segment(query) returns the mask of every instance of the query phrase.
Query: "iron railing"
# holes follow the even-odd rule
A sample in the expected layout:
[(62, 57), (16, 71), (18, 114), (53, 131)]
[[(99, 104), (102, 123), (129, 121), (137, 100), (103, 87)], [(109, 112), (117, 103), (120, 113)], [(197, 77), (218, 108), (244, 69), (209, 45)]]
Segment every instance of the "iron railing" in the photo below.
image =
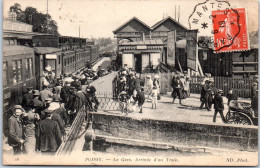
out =
[(67, 133), (66, 139), (64, 140), (56, 152), (56, 154), (55, 155), (70, 154), (72, 151), (78, 137), (78, 135), (86, 114), (85, 108), (83, 107), (78, 113), (71, 126), (71, 127)]

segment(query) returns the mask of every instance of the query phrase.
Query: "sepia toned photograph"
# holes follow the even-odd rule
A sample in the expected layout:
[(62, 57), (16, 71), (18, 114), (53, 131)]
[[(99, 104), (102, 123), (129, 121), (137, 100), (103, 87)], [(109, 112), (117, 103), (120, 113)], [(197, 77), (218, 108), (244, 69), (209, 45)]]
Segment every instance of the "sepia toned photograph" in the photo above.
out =
[(259, 7), (258, 0), (95, 0), (3, 0), (2, 79), (3, 94), (2, 105), (2, 160), (4, 165), (39, 165), (96, 166), (258, 166), (258, 33)]

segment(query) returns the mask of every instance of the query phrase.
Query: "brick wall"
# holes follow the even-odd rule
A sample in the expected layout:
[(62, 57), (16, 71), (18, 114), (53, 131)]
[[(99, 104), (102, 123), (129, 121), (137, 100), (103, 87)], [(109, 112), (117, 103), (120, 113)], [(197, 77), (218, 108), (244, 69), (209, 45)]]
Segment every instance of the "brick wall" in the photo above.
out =
[(206, 147), (213, 148), (228, 149), (250, 151), (258, 151), (258, 128), (254, 126), (245, 126), (241, 127), (233, 125), (211, 125), (191, 123), (164, 121), (145, 119), (139, 120), (128, 117), (105, 114), (105, 113), (98, 112), (93, 114), (93, 129), (100, 134), (100, 133), (106, 136), (112, 136), (121, 138), (125, 138), (151, 141), (169, 143), (178, 146), (178, 145)]

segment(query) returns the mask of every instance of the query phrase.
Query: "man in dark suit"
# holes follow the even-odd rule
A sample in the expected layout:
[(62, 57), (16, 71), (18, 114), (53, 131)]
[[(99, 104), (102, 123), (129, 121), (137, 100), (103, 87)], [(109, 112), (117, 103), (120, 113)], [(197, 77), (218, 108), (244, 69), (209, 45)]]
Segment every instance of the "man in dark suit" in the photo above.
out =
[(51, 110), (46, 109), (45, 112), (46, 119), (39, 122), (38, 129), (38, 133), (37, 138), (39, 141), (39, 146), (36, 148), (39, 150), (43, 153), (53, 155), (59, 147), (62, 142), (60, 129), (58, 123), (55, 121), (51, 119), (53, 111)]
[(224, 118), (223, 112), (224, 108), (223, 99), (221, 95), (223, 92), (223, 91), (219, 89), (216, 94), (213, 100), (215, 111), (213, 118), (213, 122), (216, 122), (216, 117), (218, 112), (219, 112), (223, 122), (226, 123), (225, 116)]
[(181, 82), (179, 77), (177, 75), (176, 79), (175, 77), (173, 77), (172, 82), (172, 84), (171, 84), (173, 88), (172, 96), (173, 98), (173, 105), (174, 103), (176, 98), (178, 97), (179, 99), (179, 104), (183, 104), (181, 102), (182, 96), (182, 92), (183, 86), (182, 82)]
[(8, 140), (8, 144), (13, 147), (14, 155), (19, 154), (22, 152), (21, 147), (24, 142), (23, 135), (23, 127), (21, 119), (21, 115), (25, 113), (25, 110), (19, 105), (15, 105), (12, 110), (13, 111), (13, 115), (9, 118), (8, 124), (9, 130)]
[(206, 108), (209, 112), (211, 110), (212, 102), (212, 81), (208, 80), (203, 87), (201, 93), (202, 93), (204, 94), (201, 94), (202, 100), (202, 102), (200, 108), (202, 109), (204, 105), (204, 103)]
[(84, 93), (82, 92), (82, 88), (83, 87), (79, 86), (75, 89), (77, 89), (77, 93), (76, 94), (78, 98), (79, 96), (79, 101), (77, 109), (77, 111), (78, 113), (80, 109), (81, 111), (81, 108), (85, 105), (86, 97)]
[(62, 87), (60, 95), (61, 98), (64, 103), (68, 101), (68, 96), (70, 93), (70, 84), (67, 80), (65, 83), (65, 86)]
[(33, 87), (27, 87), (27, 93), (24, 94), (22, 102), (22, 106), (24, 107), (25, 111), (28, 111), (29, 107), (30, 109), (30, 104), (33, 99)]

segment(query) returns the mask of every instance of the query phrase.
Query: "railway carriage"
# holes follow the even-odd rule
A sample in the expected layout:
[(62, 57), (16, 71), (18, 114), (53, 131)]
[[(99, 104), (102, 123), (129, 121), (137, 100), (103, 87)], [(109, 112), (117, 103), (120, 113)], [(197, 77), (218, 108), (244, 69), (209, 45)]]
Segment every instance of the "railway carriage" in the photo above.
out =
[(97, 45), (90, 45), (90, 59), (91, 63), (93, 63), (98, 60), (99, 56), (99, 46)]
[(75, 53), (76, 55), (76, 70), (80, 69), (85, 66), (85, 51), (82, 47), (81, 49), (77, 49)]
[(70, 51), (63, 51), (62, 54), (63, 69), (62, 73), (63, 71), (63, 74), (70, 74), (74, 72), (75, 72), (76, 68), (75, 55), (75, 51), (74, 51), (68, 50)]
[[(3, 121), (7, 121), (10, 116), (11, 114), (12, 116), (11, 110), (13, 106), (17, 104), (21, 104), (23, 96), (25, 92), (27, 87), (31, 87), (35, 88), (35, 82), (36, 84), (34, 73), (34, 51), (32, 48), (24, 46), (12, 45), (14, 46), (4, 46), (3, 49), (3, 110), (4, 112)], [(7, 132), (8, 125), (7, 127), (7, 122), (3, 122), (3, 130)]]

